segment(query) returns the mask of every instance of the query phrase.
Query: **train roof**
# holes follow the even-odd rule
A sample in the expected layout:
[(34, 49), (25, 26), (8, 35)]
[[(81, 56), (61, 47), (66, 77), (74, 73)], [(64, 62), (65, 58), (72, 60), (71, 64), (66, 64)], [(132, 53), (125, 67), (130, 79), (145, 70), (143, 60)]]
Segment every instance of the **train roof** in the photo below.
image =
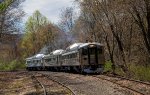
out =
[(30, 58), (26, 58), (26, 60), (30, 60), (34, 58), (32, 57), (28, 57)]
[(56, 50), (50, 53), (53, 55), (59, 55), (63, 53), (65, 51), (61, 49), (57, 49), (59, 50)]
[(105, 45), (95, 42), (91, 42), (93, 43), (85, 43), (81, 45), (80, 46), (79, 48), (85, 47), (91, 45), (96, 45), (103, 46)]
[(66, 50), (66, 51), (70, 51), (79, 50), (77, 49), (82, 48), (92, 44), (93, 45), (97, 45), (102, 46), (104, 45), (99, 43), (93, 42), (91, 43), (75, 43), (69, 46)]
[(27, 60), (38, 59), (44, 58), (42, 57), (46, 56), (43, 54), (37, 54), (31, 57), (25, 59)]
[(70, 51), (72, 52), (67, 52), (61, 55), (65, 56), (64, 55), (74, 54), (72, 53), (77, 53), (77, 51)]
[(71, 45), (66, 49), (68, 51), (77, 50), (80, 46), (81, 45), (84, 43), (75, 43)]

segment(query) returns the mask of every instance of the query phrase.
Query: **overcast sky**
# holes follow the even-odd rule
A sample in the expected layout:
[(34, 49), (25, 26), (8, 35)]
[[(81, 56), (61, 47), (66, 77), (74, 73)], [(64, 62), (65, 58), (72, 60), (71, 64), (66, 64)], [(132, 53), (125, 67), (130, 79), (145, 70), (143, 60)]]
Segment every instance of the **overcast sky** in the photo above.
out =
[(24, 19), (27, 20), (28, 17), (32, 15), (32, 13), (36, 10), (38, 10), (52, 22), (57, 23), (58, 21), (60, 16), (61, 10), (67, 7), (73, 6), (74, 5), (73, 2), (75, 0), (26, 0), (23, 4), (23, 8), (26, 14), (26, 15)]

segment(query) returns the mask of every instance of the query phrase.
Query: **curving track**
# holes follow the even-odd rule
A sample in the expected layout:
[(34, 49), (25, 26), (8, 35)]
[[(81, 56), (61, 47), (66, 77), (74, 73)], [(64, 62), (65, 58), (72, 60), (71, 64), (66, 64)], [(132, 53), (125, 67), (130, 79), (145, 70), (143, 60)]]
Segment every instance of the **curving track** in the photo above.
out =
[(119, 85), (119, 86), (127, 89), (136, 93), (140, 95), (150, 95), (150, 83), (143, 82), (138, 80), (129, 79), (124, 77), (119, 76), (115, 76), (101, 75), (94, 75), (93, 77), (97, 78), (101, 80), (105, 80), (113, 83)]
[(53, 81), (66, 88), (71, 92), (71, 95), (77, 95), (73, 92), (75, 91), (73, 91), (66, 85), (52, 78), (48, 75), (47, 75), (40, 73), (38, 74), (41, 74), (49, 79)]
[(91, 76), (77, 74), (73, 74), (60, 72), (37, 72), (43, 75), (44, 76), (45, 76), (51, 80), (53, 80), (53, 81), (58, 83), (64, 87), (66, 87), (71, 93), (72, 91), (72, 95), (150, 95), (148, 94), (144, 94), (141, 92), (139, 92), (134, 89), (129, 88), (126, 86), (121, 85), (115, 82), (108, 79), (104, 79), (104, 78), (98, 75), (94, 76), (90, 75)]
[[(70, 95), (76, 95), (68, 86), (50, 77), (49, 75), (38, 72), (34, 72), (34, 74), (39, 74), (43, 76), (41, 77), (45, 77), (50, 80), (58, 84), (67, 89), (67, 92), (71, 93), (68, 95), (72, 94)], [(44, 88), (42, 89), (45, 89), (44, 91), (45, 94), (43, 95), (48, 95), (45, 93), (46, 91), (47, 90), (43, 87), (45, 86), (41, 86)], [(40, 82), (40, 81), (39, 80), (39, 82)]]
[(38, 77), (33, 74), (31, 74), (32, 79), (36, 81), (36, 83), (40, 85), (41, 86), (43, 90), (43, 94), (41, 95), (47, 95), (46, 88), (44, 85), (45, 84), (41, 84), (43, 83), (37, 78)]

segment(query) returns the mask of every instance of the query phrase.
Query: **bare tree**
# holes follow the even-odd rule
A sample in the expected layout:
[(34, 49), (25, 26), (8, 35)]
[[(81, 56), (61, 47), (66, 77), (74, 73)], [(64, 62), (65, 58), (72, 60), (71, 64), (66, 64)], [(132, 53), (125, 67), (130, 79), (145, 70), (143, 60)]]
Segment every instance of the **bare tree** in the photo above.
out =
[(1, 37), (2, 33), (8, 33), (19, 32), (19, 28), (18, 24), (20, 23), (21, 19), (22, 18), (24, 14), (23, 10), (18, 6), (25, 0), (4, 0), (0, 5), (0, 40), (2, 40)]
[(137, 0), (139, 1), (135, 0), (128, 0), (126, 1), (129, 7), (128, 6), (128, 11), (131, 15), (133, 18), (133, 19), (138, 26), (142, 35), (142, 38), (143, 36), (145, 46), (149, 54), (150, 57), (150, 1), (148, 0)]

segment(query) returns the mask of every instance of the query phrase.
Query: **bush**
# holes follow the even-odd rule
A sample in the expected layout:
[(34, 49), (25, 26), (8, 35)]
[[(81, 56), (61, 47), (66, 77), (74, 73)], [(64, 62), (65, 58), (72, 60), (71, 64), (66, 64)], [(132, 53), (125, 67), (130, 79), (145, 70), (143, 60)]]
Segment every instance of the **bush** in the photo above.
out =
[(146, 81), (150, 81), (150, 66), (145, 66), (132, 64), (130, 65), (129, 66), (129, 70), (131, 73), (134, 79)]
[(104, 73), (107, 72), (112, 72), (112, 65), (111, 61), (107, 61), (104, 66)]
[(25, 64), (23, 64), (23, 62), (16, 60), (14, 60), (10, 62), (0, 62), (0, 70), (7, 71), (17, 70), (24, 69), (25, 68)]
[[(150, 83), (150, 65), (148, 66), (139, 65), (133, 64), (128, 65), (129, 68), (129, 73), (133, 76), (131, 78), (138, 80), (147, 81), (149, 81)], [(104, 73), (112, 72), (112, 65), (111, 61), (107, 61), (105, 64), (104, 69)], [(123, 71), (120, 67), (116, 66), (115, 73), (119, 75), (129, 77), (127, 76), (126, 75), (124, 71), (123, 73)]]

